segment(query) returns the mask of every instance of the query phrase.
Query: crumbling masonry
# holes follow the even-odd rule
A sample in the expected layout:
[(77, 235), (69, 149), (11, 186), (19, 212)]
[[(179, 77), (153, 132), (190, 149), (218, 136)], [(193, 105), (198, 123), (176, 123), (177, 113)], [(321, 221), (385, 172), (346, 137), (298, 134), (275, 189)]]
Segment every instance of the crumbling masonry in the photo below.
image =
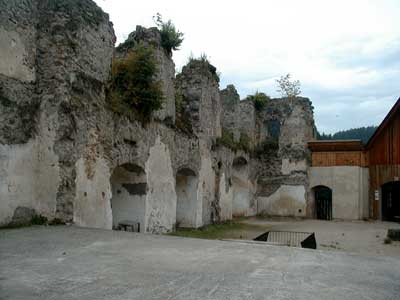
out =
[[(90, 0), (23, 0), (10, 1), (0, 0), (0, 225), (8, 224), (23, 210), (83, 226), (111, 229), (124, 220), (140, 223), (141, 231), (159, 233), (173, 230), (175, 226), (197, 227), (214, 222), (228, 220), (235, 216), (248, 216), (259, 214), (311, 217), (312, 204), (307, 203), (309, 190), (307, 172), (309, 165), (307, 143), (314, 136), (314, 123), (311, 103), (307, 98), (285, 99), (272, 99), (262, 111), (257, 111), (250, 100), (240, 100), (235, 88), (231, 85), (220, 92), (216, 70), (212, 65), (194, 60), (184, 67), (176, 77), (172, 56), (161, 47), (158, 29), (137, 27), (122, 47), (115, 49), (115, 34), (107, 15)], [(105, 87), (109, 77), (113, 56), (124, 57), (132, 44), (140, 41), (154, 49), (165, 99), (163, 108), (155, 113), (147, 125), (112, 112), (106, 100)], [(236, 142), (246, 137), (250, 148), (233, 150), (220, 140), (224, 133), (231, 134)], [(176, 94), (185, 99), (181, 111), (177, 115), (175, 105)], [(182, 123), (191, 130), (182, 130)]]

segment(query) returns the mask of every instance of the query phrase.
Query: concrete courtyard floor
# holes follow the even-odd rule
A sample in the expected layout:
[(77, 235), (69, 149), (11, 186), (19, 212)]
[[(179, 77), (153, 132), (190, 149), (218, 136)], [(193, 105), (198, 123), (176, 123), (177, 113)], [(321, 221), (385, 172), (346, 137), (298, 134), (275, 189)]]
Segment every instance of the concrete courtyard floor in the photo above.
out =
[(400, 259), (395, 257), (353, 254), (340, 252), (300, 249), (241, 242), (196, 239), (167, 236), (160, 236), (62, 226), (60, 227), (36, 227), (8, 230), (0, 230), (0, 299), (24, 300), (29, 299), (94, 299), (246, 299), (399, 299), (400, 291)]

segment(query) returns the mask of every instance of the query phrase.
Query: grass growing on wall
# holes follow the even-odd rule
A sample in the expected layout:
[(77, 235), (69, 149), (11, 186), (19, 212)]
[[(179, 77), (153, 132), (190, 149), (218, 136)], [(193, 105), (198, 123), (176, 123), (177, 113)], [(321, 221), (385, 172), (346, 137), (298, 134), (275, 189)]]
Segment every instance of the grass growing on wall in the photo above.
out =
[(240, 135), (239, 141), (235, 141), (233, 135), (233, 133), (225, 128), (222, 128), (222, 133), (221, 137), (216, 140), (216, 144), (217, 146), (221, 145), (231, 149), (231, 150), (235, 151), (242, 150), (248, 153), (251, 149), (250, 143), (251, 143), (250, 137), (244, 132), (241, 132)]

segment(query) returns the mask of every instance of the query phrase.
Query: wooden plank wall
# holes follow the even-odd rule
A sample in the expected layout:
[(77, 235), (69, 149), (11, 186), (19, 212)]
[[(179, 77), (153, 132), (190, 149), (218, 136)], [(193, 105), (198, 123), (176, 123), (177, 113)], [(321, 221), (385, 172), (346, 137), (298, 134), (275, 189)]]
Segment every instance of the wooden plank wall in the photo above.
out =
[(367, 165), (366, 155), (361, 151), (333, 151), (329, 152), (312, 152), (312, 166), (315, 167), (341, 166), (361, 166), (363, 167)]
[[(396, 180), (400, 177), (400, 111), (398, 111), (396, 115), (388, 124), (376, 138), (371, 145), (368, 150), (370, 185), (369, 193), (370, 203), (370, 213), (371, 217), (376, 219), (379, 218), (379, 201), (375, 201), (375, 191), (380, 189), (382, 185), (388, 182)], [(400, 199), (396, 199), (396, 200), (400, 201)]]
[(400, 164), (400, 110), (397, 114), (375, 140), (369, 149), (368, 153), (371, 166), (372, 165)]

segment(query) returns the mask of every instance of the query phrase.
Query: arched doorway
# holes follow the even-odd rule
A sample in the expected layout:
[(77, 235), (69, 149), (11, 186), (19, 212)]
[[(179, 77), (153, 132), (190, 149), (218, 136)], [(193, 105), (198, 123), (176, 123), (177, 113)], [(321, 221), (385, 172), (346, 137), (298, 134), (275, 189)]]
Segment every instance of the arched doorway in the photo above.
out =
[(314, 194), (315, 203), (316, 215), (317, 219), (326, 220), (332, 220), (332, 190), (328, 187), (320, 185), (313, 188)]
[(250, 208), (250, 190), (248, 176), (248, 164), (246, 159), (242, 157), (239, 157), (234, 159), (232, 167), (232, 186), (233, 190), (232, 211), (232, 216), (234, 217), (247, 216)]
[(385, 183), (382, 187), (382, 199), (381, 204), (382, 220), (389, 221), (393, 221), (400, 222), (400, 181), (396, 181), (392, 182)]
[(198, 179), (195, 172), (192, 170), (187, 168), (183, 168), (178, 171), (176, 177), (176, 192), (177, 196), (176, 217), (176, 227), (181, 227), (192, 228), (196, 227), (197, 196)]
[(121, 224), (131, 224), (131, 228), (135, 231), (141, 232), (145, 231), (146, 196), (147, 190), (146, 176), (145, 172), (141, 167), (134, 164), (126, 164), (116, 167), (110, 179), (111, 183), (112, 193), (111, 203), (113, 223), (113, 229), (121, 228)]

